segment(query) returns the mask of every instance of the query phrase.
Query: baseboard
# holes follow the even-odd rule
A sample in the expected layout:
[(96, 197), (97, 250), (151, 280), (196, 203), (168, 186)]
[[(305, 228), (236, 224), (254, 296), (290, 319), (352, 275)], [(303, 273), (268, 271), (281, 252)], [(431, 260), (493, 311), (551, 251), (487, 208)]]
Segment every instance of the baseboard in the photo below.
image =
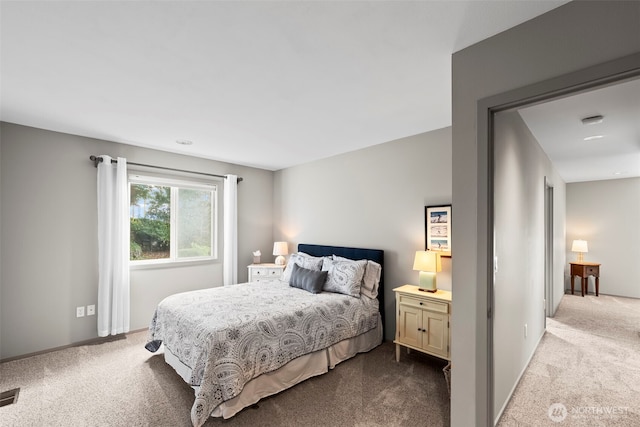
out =
[(533, 350), (530, 355), (524, 367), (519, 374), (517, 380), (512, 388), (509, 393), (508, 396), (500, 410), (494, 419), (494, 426), (496, 426), (499, 420), (511, 399), (522, 377), (529, 365), (533, 357), (534, 356), (539, 345), (546, 332), (546, 328), (539, 338), (535, 345)]
[(132, 334), (148, 330), (147, 328), (144, 328), (117, 335), (112, 335), (105, 337), (98, 337), (73, 343), (61, 346), (26, 354), (2, 359), (0, 359), (0, 363), (3, 363), (27, 358), (70, 348), (88, 345), (93, 345), (124, 339), (130, 334)]

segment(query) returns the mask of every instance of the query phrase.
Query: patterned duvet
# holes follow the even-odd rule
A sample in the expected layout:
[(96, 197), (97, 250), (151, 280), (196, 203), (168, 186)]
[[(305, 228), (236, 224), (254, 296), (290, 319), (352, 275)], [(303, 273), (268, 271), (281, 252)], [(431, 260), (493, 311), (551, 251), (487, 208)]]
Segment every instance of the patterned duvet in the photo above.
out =
[(248, 381), (260, 375), (277, 369), (299, 356), (324, 349), (340, 341), (359, 335), (376, 327), (378, 323), (378, 301), (364, 297), (359, 298), (333, 293), (312, 294), (303, 290), (290, 287), (286, 282), (271, 284), (249, 283), (177, 294), (166, 298), (158, 306), (153, 317), (146, 348), (154, 353), (162, 344), (193, 372), (189, 384), (199, 387), (191, 413), (193, 425), (200, 427), (217, 405), (238, 395)]

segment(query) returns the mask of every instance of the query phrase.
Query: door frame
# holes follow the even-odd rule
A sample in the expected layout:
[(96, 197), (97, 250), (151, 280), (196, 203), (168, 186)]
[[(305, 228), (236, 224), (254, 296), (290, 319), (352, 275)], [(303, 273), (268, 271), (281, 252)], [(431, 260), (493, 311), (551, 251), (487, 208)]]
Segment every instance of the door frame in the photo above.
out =
[(544, 229), (545, 262), (544, 311), (544, 328), (546, 331), (546, 318), (555, 316), (554, 307), (553, 279), (554, 271), (554, 188), (548, 177), (545, 177), (544, 184), (544, 216), (545, 220)]
[(493, 195), (495, 162), (494, 131), (494, 115), (500, 111), (532, 105), (614, 84), (640, 76), (640, 52), (537, 83), (481, 99), (477, 102), (477, 124), (478, 170), (485, 171), (486, 187), (479, 186), (478, 196), (485, 199), (486, 207), (485, 223), (479, 228), (479, 232), (486, 234), (480, 239), (486, 242), (485, 269), (487, 317), (486, 326), (487, 339), (486, 358), (487, 379), (486, 384), (486, 426), (494, 426), (498, 423), (494, 413), (494, 364), (493, 313), (495, 313), (494, 298), (494, 272), (495, 264), (494, 241), (494, 199)]

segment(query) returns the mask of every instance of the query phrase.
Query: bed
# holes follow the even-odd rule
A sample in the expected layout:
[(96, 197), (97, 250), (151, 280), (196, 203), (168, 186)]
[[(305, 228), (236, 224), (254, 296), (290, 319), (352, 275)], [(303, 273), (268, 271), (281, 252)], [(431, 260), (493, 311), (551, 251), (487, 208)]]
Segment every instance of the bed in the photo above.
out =
[(380, 250), (305, 244), (299, 244), (297, 253), (292, 254), (281, 282), (269, 284), (254, 282), (171, 295), (161, 302), (156, 309), (150, 327), (146, 348), (153, 353), (163, 346), (165, 360), (194, 389), (195, 397), (191, 412), (192, 425), (199, 427), (211, 416), (229, 418), (263, 398), (275, 394), (307, 379), (327, 372), (341, 362), (378, 346), (383, 340), (384, 285), (383, 278), (384, 252)]

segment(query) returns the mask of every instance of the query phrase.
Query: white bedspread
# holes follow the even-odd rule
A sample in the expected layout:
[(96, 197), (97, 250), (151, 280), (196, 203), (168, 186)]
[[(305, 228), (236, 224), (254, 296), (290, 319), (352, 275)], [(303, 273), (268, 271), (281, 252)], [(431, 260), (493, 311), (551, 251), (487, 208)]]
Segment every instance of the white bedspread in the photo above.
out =
[(356, 336), (376, 327), (378, 319), (378, 301), (364, 297), (358, 298), (332, 293), (312, 294), (303, 290), (294, 288), (283, 282), (269, 284), (249, 283), (178, 294), (168, 297), (159, 304), (153, 317), (146, 349), (156, 352), (161, 343), (193, 371), (189, 383), (199, 387), (191, 414), (193, 425), (200, 427), (217, 405), (238, 395), (247, 382), (262, 374), (279, 368), (299, 356), (326, 348), (342, 340)]

